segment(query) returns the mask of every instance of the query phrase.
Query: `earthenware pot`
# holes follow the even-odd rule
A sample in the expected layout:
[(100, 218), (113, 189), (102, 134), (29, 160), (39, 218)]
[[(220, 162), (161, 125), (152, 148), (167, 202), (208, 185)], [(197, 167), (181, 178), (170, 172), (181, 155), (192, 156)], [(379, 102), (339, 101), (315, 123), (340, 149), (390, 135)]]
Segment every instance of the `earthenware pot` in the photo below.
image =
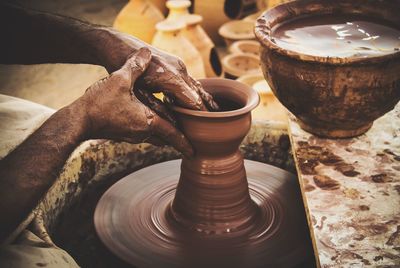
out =
[(256, 92), (249, 87), (239, 82), (226, 79), (213, 78), (200, 80), (204, 89), (214, 96), (214, 97), (226, 111), (216, 112), (195, 111), (179, 107), (173, 107), (183, 132), (194, 147), (195, 153), (193, 158), (183, 158), (181, 168), (181, 174), (172, 208), (172, 212), (177, 221), (197, 231), (207, 233), (224, 233), (239, 230), (248, 226), (256, 214), (256, 206), (250, 198), (245, 170), (242, 156), (238, 149), (241, 142), (248, 132), (251, 125), (251, 111), (258, 105), (259, 97)]
[(262, 71), (258, 73), (246, 74), (236, 80), (251, 87), (259, 94), (260, 98), (260, 102), (258, 106), (252, 111), (252, 116), (253, 120), (259, 120), (278, 121), (287, 124), (287, 112), (285, 108), (273, 94), (271, 88), (265, 80)]
[(183, 35), (193, 44), (200, 53), (203, 60), (204, 65), (206, 74), (207, 77), (211, 77), (220, 76), (222, 72), (221, 62), (214, 44), (207, 34), (201, 26), (202, 18), (200, 15), (188, 14), (181, 17), (185, 22), (186, 24), (186, 28), (183, 32)]
[(213, 41), (217, 46), (223, 44), (223, 38), (218, 34), (218, 30), (221, 25), (230, 20), (228, 16), (224, 13), (224, 6), (225, 0), (198, 0), (194, 2), (194, 13), (203, 16), (203, 21), (202, 26)]
[(245, 53), (238, 54), (229, 54), (222, 59), (222, 62), (225, 78), (236, 79), (241, 76), (247, 74), (258, 72), (260, 71), (260, 67), (259, 58), (253, 54)]
[(284, 49), (276, 45), (271, 38), (271, 30), (276, 25), (300, 16), (308, 16), (326, 14), (356, 14), (380, 20), (384, 19), (400, 29), (400, 17), (398, 13), (398, 1), (375, 1), (353, 0), (328, 1), (322, 0), (311, 0), (309, 1), (295, 1), (278, 6), (266, 12), (256, 22), (255, 34), (262, 45), (261, 64), (266, 79), (280, 102), (297, 117), (302, 128), (312, 133), (331, 138), (356, 136), (365, 132), (372, 126), (374, 120), (391, 110), (400, 99), (400, 51), (395, 51), (391, 54), (364, 58), (344, 58), (311, 56)]
[(189, 7), (191, 6), (191, 2), (188, 0), (170, 0), (166, 2), (166, 5), (169, 10), (169, 15), (168, 13), (167, 19), (172, 19), (170, 20), (176, 19), (180, 19), (182, 16), (190, 14), (189, 13)]
[(166, 4), (166, 0), (150, 0), (157, 8), (158, 9), (161, 11), (164, 16), (166, 16), (168, 14), (168, 10)]
[(261, 15), (264, 11), (266, 9), (261, 9), (263, 10), (249, 15), (244, 18), (243, 19), (243, 20), (252, 22), (254, 24), (258, 17), (261, 16)]
[(240, 19), (248, 15), (258, 11), (257, 0), (225, 0), (224, 7), (224, 11), (227, 16), (231, 19)]
[(186, 26), (184, 21), (180, 20), (166, 20), (161, 22), (156, 25), (157, 32), (153, 40), (152, 44), (156, 47), (167, 52), (177, 56), (181, 58), (185, 64), (189, 73), (196, 79), (205, 78), (205, 70), (202, 58), (199, 52), (195, 47), (190, 41), (186, 39), (182, 33)]
[(270, 9), (278, 5), (291, 1), (292, 0), (266, 0), (267, 8)]
[(249, 53), (258, 56), (260, 55), (260, 44), (258, 41), (252, 40), (240, 40), (242, 41), (237, 41), (231, 44), (230, 48), (229, 46), (229, 51), (232, 53)]
[(150, 1), (146, 0), (130, 0), (124, 7), (117, 16), (114, 22), (113, 27), (122, 32), (130, 34), (150, 44), (156, 31), (155, 25), (164, 19), (163, 15)]
[(255, 39), (254, 32), (253, 33), (254, 24), (253, 22), (241, 20), (234, 20), (226, 23), (222, 25), (219, 29), (219, 34), (223, 37), (225, 42), (227, 46), (231, 45), (234, 41), (243, 40), (248, 40)]

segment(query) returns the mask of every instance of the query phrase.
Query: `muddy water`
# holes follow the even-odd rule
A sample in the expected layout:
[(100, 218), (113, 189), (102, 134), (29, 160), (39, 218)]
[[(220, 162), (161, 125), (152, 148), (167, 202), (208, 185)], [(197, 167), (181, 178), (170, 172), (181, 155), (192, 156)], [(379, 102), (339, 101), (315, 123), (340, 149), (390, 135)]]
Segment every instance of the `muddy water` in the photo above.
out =
[(275, 43), (279, 46), (289, 50), (313, 56), (332, 57), (370, 57), (384, 55), (394, 53), (400, 50), (400, 30), (389, 24), (385, 21), (378, 21), (363, 17), (355, 16), (341, 16), (325, 15), (319, 16), (305, 17), (293, 20), (274, 27), (272, 34)]

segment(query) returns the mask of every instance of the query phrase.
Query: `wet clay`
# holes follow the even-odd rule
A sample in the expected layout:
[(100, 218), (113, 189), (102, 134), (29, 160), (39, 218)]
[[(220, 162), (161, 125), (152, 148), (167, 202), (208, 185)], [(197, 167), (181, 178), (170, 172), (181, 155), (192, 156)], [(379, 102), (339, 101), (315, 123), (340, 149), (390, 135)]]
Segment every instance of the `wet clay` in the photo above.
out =
[(215, 112), (196, 111), (174, 106), (181, 129), (192, 144), (196, 153), (194, 157), (166, 162), (145, 168), (124, 178), (112, 186), (103, 196), (97, 206), (94, 219), (97, 233), (106, 246), (114, 253), (127, 262), (139, 267), (294, 267), (306, 259), (312, 252), (305, 242), (308, 238), (308, 231), (306, 222), (302, 212), (301, 199), (295, 177), (287, 172), (269, 165), (243, 159), (238, 149), (241, 142), (249, 130), (251, 123), (251, 110), (257, 106), (259, 99), (257, 93), (248, 87), (236, 81), (221, 79), (206, 79), (201, 81), (204, 88), (214, 96), (225, 96), (229, 104), (236, 103), (239, 109)]
[(388, 25), (388, 22), (382, 20), (380, 21), (370, 18), (352, 15), (341, 16), (339, 15), (320, 15), (295, 19), (274, 27), (272, 37), (275, 43), (283, 48), (297, 52), (315, 56), (330, 57), (364, 57), (377, 56), (394, 53), (400, 50), (400, 30)]

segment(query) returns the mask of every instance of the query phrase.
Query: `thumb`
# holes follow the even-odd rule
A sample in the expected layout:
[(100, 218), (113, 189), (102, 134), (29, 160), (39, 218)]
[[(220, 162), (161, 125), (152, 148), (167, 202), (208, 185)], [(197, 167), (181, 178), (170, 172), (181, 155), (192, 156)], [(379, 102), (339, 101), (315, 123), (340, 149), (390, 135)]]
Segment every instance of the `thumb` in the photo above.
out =
[(151, 59), (151, 52), (148, 48), (144, 47), (143, 47), (138, 50), (130, 55), (125, 63), (116, 73), (119, 73), (123, 75), (128, 75), (130, 83), (131, 83), (131, 88), (132, 88), (136, 80), (140, 75), (144, 73), (150, 63)]

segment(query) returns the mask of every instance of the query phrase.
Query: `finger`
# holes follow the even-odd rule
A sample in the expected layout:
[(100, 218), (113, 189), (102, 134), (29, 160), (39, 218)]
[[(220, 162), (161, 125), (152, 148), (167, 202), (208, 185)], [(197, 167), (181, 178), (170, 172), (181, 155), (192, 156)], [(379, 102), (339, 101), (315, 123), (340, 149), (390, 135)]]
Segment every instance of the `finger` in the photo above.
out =
[(181, 152), (187, 157), (191, 157), (194, 153), (192, 147), (188, 141), (183, 134), (179, 131), (170, 123), (164, 119), (157, 115), (155, 115), (150, 125), (152, 134), (153, 133), (158, 137), (167, 142), (171, 145), (176, 149)]
[(150, 63), (151, 59), (151, 51), (147, 48), (143, 47), (138, 50), (130, 55), (124, 65), (120, 69), (113, 73), (114, 76), (121, 76), (130, 80), (130, 88), (132, 88), (137, 78), (146, 70)]
[(196, 88), (198, 93), (202, 99), (204, 104), (207, 106), (208, 110), (213, 111), (219, 111), (220, 109), (219, 105), (215, 102), (211, 94), (210, 94), (206, 91), (205, 91), (200, 82), (199, 82), (195, 80), (191, 77), (189, 75), (189, 78), (194, 87)]
[(177, 123), (173, 115), (172, 114), (164, 104), (163, 102), (158, 99), (151, 93), (145, 90), (141, 89), (137, 89), (135, 92), (136, 96), (138, 97), (140, 101), (149, 107), (153, 110), (159, 115), (163, 118), (167, 120), (175, 126), (177, 125)]

